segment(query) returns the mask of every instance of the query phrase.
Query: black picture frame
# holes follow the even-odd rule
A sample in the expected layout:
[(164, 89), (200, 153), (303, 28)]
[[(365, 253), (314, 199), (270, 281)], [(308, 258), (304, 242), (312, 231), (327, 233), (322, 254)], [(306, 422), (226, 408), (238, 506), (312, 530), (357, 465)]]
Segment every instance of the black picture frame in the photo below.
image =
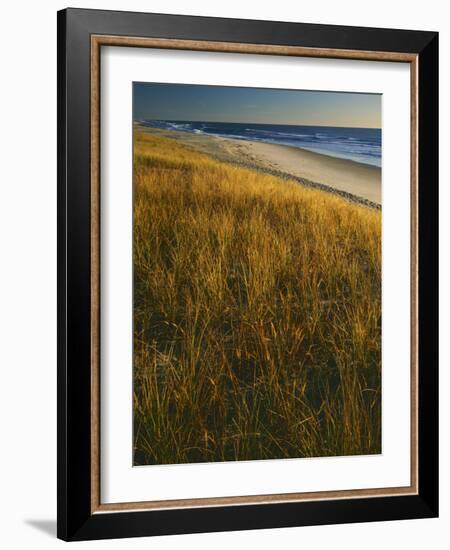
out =
[[(58, 537), (64, 540), (77, 540), (253, 529), (436, 517), (438, 513), (438, 33), (430, 32), (198, 17), (77, 9), (58, 11), (58, 376)], [(91, 502), (92, 473), (91, 468), (91, 343), (90, 157), (90, 85), (91, 35), (102, 35), (162, 38), (362, 51), (403, 52), (417, 55), (418, 65), (418, 310), (418, 495), (256, 504), (209, 507), (92, 513)]]

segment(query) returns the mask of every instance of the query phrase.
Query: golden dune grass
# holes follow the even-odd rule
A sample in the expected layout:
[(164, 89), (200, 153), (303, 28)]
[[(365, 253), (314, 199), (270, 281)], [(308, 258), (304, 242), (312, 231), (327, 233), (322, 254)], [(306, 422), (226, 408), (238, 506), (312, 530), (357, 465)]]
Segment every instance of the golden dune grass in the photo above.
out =
[(224, 164), (168, 139), (135, 131), (134, 164), (134, 464), (158, 464), (380, 453), (381, 443), (381, 212), (349, 203), (336, 196), (239, 167)]

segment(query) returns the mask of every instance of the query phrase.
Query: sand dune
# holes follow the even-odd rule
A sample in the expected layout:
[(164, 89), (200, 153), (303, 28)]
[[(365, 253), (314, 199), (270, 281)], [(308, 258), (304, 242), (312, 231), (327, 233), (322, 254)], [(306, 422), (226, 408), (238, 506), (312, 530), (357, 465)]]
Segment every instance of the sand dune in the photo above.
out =
[(310, 181), (327, 187), (338, 192), (343, 192), (381, 206), (381, 168), (304, 150), (293, 146), (247, 141), (235, 139), (165, 130), (157, 130), (145, 128), (144, 130), (174, 138), (195, 149), (209, 154), (223, 161), (246, 165), (252, 168), (261, 169), (290, 175)]

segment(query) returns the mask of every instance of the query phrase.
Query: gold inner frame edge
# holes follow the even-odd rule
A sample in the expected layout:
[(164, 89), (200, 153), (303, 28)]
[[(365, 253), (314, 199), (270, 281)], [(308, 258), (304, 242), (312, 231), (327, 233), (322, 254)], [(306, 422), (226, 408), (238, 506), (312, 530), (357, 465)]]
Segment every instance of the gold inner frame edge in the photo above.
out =
[[(138, 510), (152, 510), (295, 502), (412, 495), (418, 494), (418, 221), (418, 55), (409, 53), (354, 50), (240, 43), (101, 35), (91, 35), (90, 75), (91, 79), (90, 94), (90, 133), (91, 235), (91, 456), (91, 513), (116, 512)], [(364, 60), (410, 63), (410, 108), (411, 192), (410, 196), (411, 258), (410, 274), (411, 280), (411, 387), (410, 391), (411, 413), (411, 458), (410, 462), (411, 484), (406, 487), (381, 488), (242, 496), (112, 503), (101, 503), (100, 444), (100, 244), (100, 87), (101, 83), (100, 52), (102, 46), (133, 47), (231, 53)]]

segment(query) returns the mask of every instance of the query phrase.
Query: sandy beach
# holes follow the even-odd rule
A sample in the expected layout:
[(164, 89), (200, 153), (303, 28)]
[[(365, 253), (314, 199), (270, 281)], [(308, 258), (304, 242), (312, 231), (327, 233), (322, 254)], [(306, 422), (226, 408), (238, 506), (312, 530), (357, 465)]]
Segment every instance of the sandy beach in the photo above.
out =
[(209, 154), (222, 161), (229, 162), (268, 172), (286, 177), (291, 176), (303, 183), (310, 185), (315, 185), (321, 188), (373, 206), (381, 206), (381, 169), (377, 167), (344, 159), (335, 158), (291, 146), (249, 141), (198, 134), (194, 134), (165, 130), (146, 129), (144, 130), (174, 138), (196, 150)]
[(237, 150), (251, 160), (271, 168), (342, 191), (381, 205), (381, 170), (377, 167), (342, 159), (335, 158), (289, 146), (257, 142), (244, 142), (240, 143), (225, 144), (226, 146)]

